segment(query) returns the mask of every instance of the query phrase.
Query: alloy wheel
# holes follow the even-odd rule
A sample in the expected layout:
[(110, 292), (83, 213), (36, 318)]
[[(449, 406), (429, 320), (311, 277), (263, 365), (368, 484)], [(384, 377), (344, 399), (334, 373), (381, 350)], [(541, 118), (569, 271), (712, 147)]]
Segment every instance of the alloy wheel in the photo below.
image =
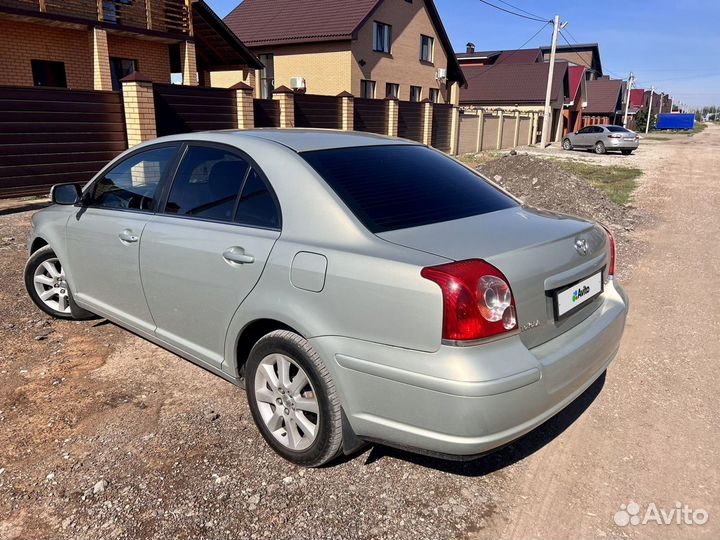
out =
[(268, 429), (277, 440), (290, 450), (301, 451), (310, 447), (318, 435), (320, 415), (317, 395), (305, 371), (287, 355), (275, 353), (267, 356), (261, 361), (255, 373), (254, 388), (255, 401), (263, 421)]
[(36, 292), (39, 298), (46, 306), (55, 311), (66, 314), (70, 314), (69, 290), (64, 271), (61, 264), (57, 258), (49, 258), (41, 263), (35, 270), (33, 277), (33, 283)]

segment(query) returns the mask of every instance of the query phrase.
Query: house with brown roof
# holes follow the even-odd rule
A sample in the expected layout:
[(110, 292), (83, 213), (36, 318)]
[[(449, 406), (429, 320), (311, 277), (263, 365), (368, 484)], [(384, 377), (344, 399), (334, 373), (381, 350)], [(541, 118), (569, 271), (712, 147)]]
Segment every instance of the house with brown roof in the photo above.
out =
[(139, 70), (155, 82), (170, 83), (173, 73), (182, 74), (183, 84), (194, 85), (209, 81), (208, 72), (221, 68), (261, 68), (262, 64), (222, 22), (203, 0), (145, 0), (138, 2), (125, 0), (0, 0), (0, 86), (38, 86), (84, 90), (119, 90), (121, 78)]
[(213, 85), (229, 87), (241, 81), (256, 88), (257, 97), (269, 97), (275, 87), (285, 86), (311, 94), (334, 95), (347, 91), (357, 97), (374, 98), (392, 97), (414, 101), (452, 102), (452, 90), (465, 82), (433, 0), (245, 0), (224, 19), (228, 26), (263, 61), (264, 69), (256, 72), (247, 70), (213, 74)]
[(625, 82), (621, 80), (611, 79), (607, 76), (592, 80), (587, 82), (588, 105), (584, 112), (585, 119), (585, 124), (613, 124), (622, 123), (623, 111), (623, 97), (625, 93)]
[[(526, 63), (514, 63), (510, 61), (486, 65), (478, 64), (462, 64), (468, 85), (460, 90), (460, 105), (464, 110), (503, 111), (519, 111), (525, 114), (535, 114), (541, 117), (543, 113), (549, 69), (550, 64), (542, 62)], [(563, 109), (570, 92), (569, 66), (567, 62), (556, 62), (553, 77), (551, 92), (552, 125), (550, 133), (553, 140), (560, 140), (564, 123)]]

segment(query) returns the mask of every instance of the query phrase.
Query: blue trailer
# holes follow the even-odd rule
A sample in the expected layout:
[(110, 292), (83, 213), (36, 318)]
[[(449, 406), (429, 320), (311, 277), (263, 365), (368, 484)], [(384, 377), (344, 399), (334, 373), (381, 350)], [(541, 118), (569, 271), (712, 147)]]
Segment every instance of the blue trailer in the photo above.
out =
[(694, 129), (695, 115), (693, 114), (667, 113), (662, 113), (658, 115), (656, 129), (661, 130), (661, 129), (672, 130), (690, 130)]

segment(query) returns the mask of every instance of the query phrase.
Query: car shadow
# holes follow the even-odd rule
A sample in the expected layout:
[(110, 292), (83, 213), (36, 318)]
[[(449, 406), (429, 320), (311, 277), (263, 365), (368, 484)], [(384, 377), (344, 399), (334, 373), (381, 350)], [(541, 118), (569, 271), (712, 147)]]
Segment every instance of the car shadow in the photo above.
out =
[(465, 461), (457, 461), (419, 454), (378, 444), (373, 445), (364, 464), (369, 465), (385, 457), (389, 457), (409, 462), (421, 466), (435, 469), (445, 472), (470, 477), (481, 477), (521, 461), (543, 447), (562, 433), (584, 413), (600, 393), (605, 383), (606, 373), (604, 372), (597, 380), (563, 410), (527, 434), (499, 450), (473, 460)]

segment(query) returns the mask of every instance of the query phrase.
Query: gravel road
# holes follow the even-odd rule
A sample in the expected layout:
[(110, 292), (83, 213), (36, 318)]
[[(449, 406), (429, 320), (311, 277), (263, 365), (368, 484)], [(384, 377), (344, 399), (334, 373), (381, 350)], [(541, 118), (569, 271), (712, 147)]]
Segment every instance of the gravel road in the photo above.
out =
[[(254, 426), (242, 391), (165, 351), (108, 323), (49, 321), (28, 302), (21, 283), (30, 213), (0, 213), (0, 442), (0, 538), (319, 538), (672, 537), (720, 537), (720, 384), (716, 376), (719, 351), (720, 315), (715, 296), (720, 258), (720, 187), (718, 181), (720, 128), (711, 128), (694, 137), (644, 145), (633, 162), (645, 170), (634, 205), (651, 218), (630, 233), (645, 248), (626, 288), (631, 297), (631, 313), (620, 356), (606, 376), (563, 412), (513, 445), (483, 459), (468, 463), (447, 462), (376, 446), (324, 469), (304, 470), (285, 463), (266, 447)], [(640, 505), (642, 515), (651, 502), (667, 512), (680, 503), (710, 514), (705, 525), (615, 525), (614, 515), (632, 501)]]

